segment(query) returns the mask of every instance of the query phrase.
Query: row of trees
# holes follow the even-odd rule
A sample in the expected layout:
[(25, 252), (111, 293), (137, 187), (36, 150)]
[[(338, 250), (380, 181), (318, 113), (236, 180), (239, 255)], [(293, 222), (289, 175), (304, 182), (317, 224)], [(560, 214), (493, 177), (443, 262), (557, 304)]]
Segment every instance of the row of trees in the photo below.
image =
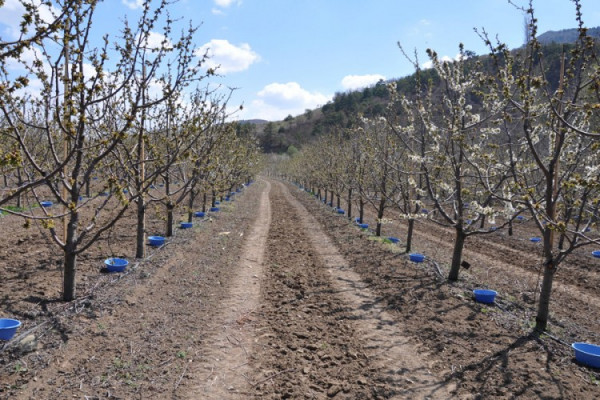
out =
[[(598, 236), (588, 233), (598, 220), (600, 200), (600, 165), (598, 161), (600, 109), (600, 64), (598, 60), (598, 45), (588, 35), (582, 19), (579, 2), (574, 1), (580, 36), (575, 44), (564, 48), (558, 82), (549, 78), (543, 48), (536, 39), (537, 25), (532, 5), (527, 10), (531, 39), (523, 49), (510, 52), (503, 43), (493, 43), (484, 31), (479, 34), (491, 50), (487, 57), (469, 58), (460, 46), (460, 60), (453, 62), (440, 61), (434, 51), (427, 51), (436, 74), (436, 79), (424, 79), (417, 59), (413, 59), (415, 84), (413, 92), (399, 92), (394, 84), (388, 85), (389, 100), (384, 114), (374, 118), (360, 118), (351, 128), (340, 128), (306, 148), (282, 167), (282, 173), (317, 191), (329, 191), (334, 196), (348, 195), (348, 205), (357, 195), (360, 206), (370, 203), (379, 216), (376, 234), (380, 234), (385, 208), (394, 206), (408, 222), (407, 252), (409, 251), (415, 218), (426, 218), (437, 224), (452, 228), (455, 233), (454, 247), (448, 280), (458, 280), (464, 243), (471, 235), (483, 235), (510, 225), (515, 218), (526, 213), (533, 219), (543, 239), (543, 276), (536, 320), (536, 330), (546, 330), (553, 279), (560, 264), (576, 249), (593, 243), (600, 244)], [(485, 227), (487, 221), (494, 228)]]
[[(40, 223), (64, 254), (63, 300), (74, 299), (77, 257), (111, 229), (133, 203), (137, 209), (137, 234), (136, 257), (144, 257), (146, 209), (152, 204), (162, 204), (167, 216), (166, 235), (172, 235), (175, 207), (186, 205), (191, 213), (198, 193), (222, 193), (240, 185), (257, 171), (259, 166), (258, 147), (252, 137), (241, 135), (235, 125), (226, 122), (228, 97), (210, 89), (208, 80), (216, 71), (203, 68), (206, 56), (196, 54), (192, 43), (196, 29), (190, 26), (178, 36), (173, 34), (173, 22), (167, 12), (168, 0), (163, 0), (154, 8), (146, 0), (140, 20), (133, 26), (125, 22), (119, 38), (111, 43), (106, 35), (100, 47), (94, 46), (94, 14), (100, 2), (93, 1), (66, 1), (57, 8), (22, 1), (25, 11), (19, 40), (12, 41), (0, 40), (0, 162), (5, 186), (0, 198), (0, 210)], [(53, 208), (35, 207), (48, 198), (56, 204)]]

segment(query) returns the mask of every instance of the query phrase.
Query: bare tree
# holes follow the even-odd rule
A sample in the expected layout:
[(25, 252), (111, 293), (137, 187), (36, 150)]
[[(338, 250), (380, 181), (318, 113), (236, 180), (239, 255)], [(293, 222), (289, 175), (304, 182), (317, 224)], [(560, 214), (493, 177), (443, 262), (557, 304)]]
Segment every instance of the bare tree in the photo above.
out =
[[(109, 38), (105, 35), (102, 48), (92, 48), (93, 23), (98, 1), (71, 2), (67, 12), (62, 12), (54, 23), (62, 29), (49, 37), (43, 36), (29, 45), (36, 60), (31, 64), (17, 57), (29, 71), (29, 75), (15, 78), (3, 70), (3, 81), (20, 83), (24, 88), (32, 77), (40, 81), (42, 90), (28, 99), (14, 90), (1, 91), (0, 96), (0, 107), (8, 128), (2, 131), (2, 138), (19, 149), (19, 159), (15, 161), (28, 171), (27, 179), (11, 192), (4, 193), (0, 201), (0, 207), (23, 193), (39, 205), (43, 197), (50, 196), (58, 206), (56, 214), (45, 208), (14, 213), (28, 219), (40, 221), (64, 254), (63, 300), (68, 301), (75, 297), (77, 255), (86, 250), (112, 227), (124, 213), (131, 199), (124, 196), (122, 177), (115, 173), (120, 168), (115, 153), (134, 129), (136, 119), (149, 104), (143, 101), (143, 86), (135, 84), (144, 51), (144, 44), (164, 12), (168, 2), (164, 0), (151, 10), (150, 1), (145, 2), (141, 18), (133, 28), (126, 23), (121, 38), (115, 45), (116, 52), (110, 52)], [(169, 20), (165, 21), (165, 40), (157, 51), (162, 54), (173, 51), (181, 68), (182, 78), (196, 71), (188, 65), (192, 60), (191, 38), (193, 31), (187, 32), (171, 47)], [(99, 177), (100, 190), (111, 195), (105, 197), (95, 194), (90, 198), (82, 198), (83, 190), (93, 177)], [(156, 76), (163, 57), (158, 56), (150, 64), (146, 79)], [(83, 208), (90, 210), (91, 218), (83, 220)], [(116, 59), (109, 69), (108, 60), (116, 54)], [(164, 92), (163, 100), (171, 96), (172, 92)], [(22, 112), (26, 103), (30, 112)], [(63, 220), (62, 230), (56, 225)], [(41, 24), (35, 31), (43, 31)]]

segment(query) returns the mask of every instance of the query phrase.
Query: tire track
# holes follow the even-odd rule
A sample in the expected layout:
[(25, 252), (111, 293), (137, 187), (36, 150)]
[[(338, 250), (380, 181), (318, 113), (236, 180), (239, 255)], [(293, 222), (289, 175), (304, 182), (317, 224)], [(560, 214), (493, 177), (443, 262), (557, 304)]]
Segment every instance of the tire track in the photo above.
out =
[(454, 387), (440, 378), (431, 374), (426, 365), (427, 355), (416, 349), (410, 338), (403, 335), (402, 329), (392, 317), (379, 303), (379, 299), (375, 295), (360, 278), (358, 274), (350, 269), (348, 263), (320, 227), (317, 221), (298, 200), (294, 198), (283, 184), (277, 183), (288, 202), (299, 217), (303, 229), (307, 232), (314, 249), (323, 261), (330, 274), (332, 284), (336, 293), (350, 308), (357, 332), (362, 337), (369, 360), (373, 367), (385, 375), (385, 379), (393, 388), (395, 394), (393, 398), (434, 399), (438, 398), (443, 399), (450, 398)]
[(254, 341), (254, 313), (259, 304), (265, 247), (271, 222), (271, 210), (269, 194), (271, 189), (271, 183), (263, 181), (264, 187), (261, 195), (258, 215), (241, 251), (240, 262), (235, 280), (230, 285), (228, 298), (222, 302), (222, 309), (206, 332), (213, 333), (204, 341), (202, 359), (194, 378), (198, 385), (185, 398), (194, 399), (247, 399), (250, 386), (247, 377), (251, 370), (249, 364), (252, 357), (251, 349)]

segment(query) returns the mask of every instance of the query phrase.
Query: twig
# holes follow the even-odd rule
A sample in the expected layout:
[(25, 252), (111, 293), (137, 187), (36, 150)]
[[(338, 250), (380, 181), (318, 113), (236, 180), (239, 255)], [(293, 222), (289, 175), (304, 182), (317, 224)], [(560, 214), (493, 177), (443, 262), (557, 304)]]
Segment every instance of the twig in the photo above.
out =
[[(244, 363), (229, 369), (232, 371), (249, 364), (250, 363), (246, 362)], [(244, 374), (241, 374), (245, 377), (247, 377)], [(249, 378), (245, 378), (247, 379)]]
[(247, 383), (251, 384), (251, 382), (247, 375), (242, 373), (241, 375), (246, 379)]
[(159, 368), (171, 363), (172, 362), (174, 358), (172, 356), (171, 358), (158, 365)]
[(187, 370), (188, 364), (186, 364), (181, 375), (176, 383), (174, 387), (174, 389), (177, 389)]
[(297, 370), (294, 368), (289, 368), (291, 369), (284, 370), (273, 374), (259, 381), (255, 382), (252, 386), (254, 387), (271, 379), (282, 374), (289, 372), (294, 372)]
[(543, 335), (547, 336), (552, 339), (560, 343), (569, 347), (572, 345), (568, 343), (553, 335), (547, 332), (544, 332)]
[[(247, 358), (249, 358), (249, 357), (244, 345), (243, 344), (240, 340), (234, 337), (234, 338), (237, 342), (237, 343), (243, 350)], [(226, 336), (227, 340), (232, 344), (234, 345), (236, 344), (232, 342), (229, 336)]]
[(442, 279), (443, 277), (443, 275), (439, 266), (438, 263), (432, 260), (431, 262), (432, 262), (436, 269), (438, 274)]

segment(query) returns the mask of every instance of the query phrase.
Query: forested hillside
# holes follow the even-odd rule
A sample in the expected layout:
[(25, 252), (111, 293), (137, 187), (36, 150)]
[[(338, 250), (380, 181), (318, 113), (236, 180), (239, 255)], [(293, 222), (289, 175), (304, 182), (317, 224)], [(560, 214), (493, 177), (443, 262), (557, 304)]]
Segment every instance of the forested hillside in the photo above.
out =
[[(305, 144), (311, 142), (316, 138), (336, 128), (343, 128), (351, 126), (359, 116), (372, 117), (382, 114), (389, 99), (388, 83), (395, 81), (398, 92), (409, 96), (415, 90), (415, 74), (397, 79), (393, 79), (387, 82), (381, 81), (374, 85), (360, 90), (336, 93), (333, 99), (322, 107), (314, 110), (306, 110), (303, 114), (295, 116), (288, 115), (283, 121), (260, 122), (256, 124), (247, 121), (253, 126), (245, 128), (255, 131), (260, 139), (260, 145), (264, 152), (271, 153), (277, 153), (294, 152)], [(577, 38), (577, 28), (558, 31), (549, 31), (542, 34), (538, 38), (542, 48), (542, 55), (541, 59), (546, 73), (546, 78), (552, 89), (557, 89), (560, 72), (560, 61), (563, 50), (568, 56), (573, 47), (573, 43)], [(468, 50), (464, 53), (471, 61), (470, 65), (480, 64), (486, 71), (493, 68), (489, 55), (476, 55)], [(433, 68), (420, 71), (422, 80), (436, 83), (439, 79)], [(600, 37), (600, 27), (588, 29), (588, 34), (594, 38)], [(516, 57), (523, 52), (523, 48), (511, 50)]]

